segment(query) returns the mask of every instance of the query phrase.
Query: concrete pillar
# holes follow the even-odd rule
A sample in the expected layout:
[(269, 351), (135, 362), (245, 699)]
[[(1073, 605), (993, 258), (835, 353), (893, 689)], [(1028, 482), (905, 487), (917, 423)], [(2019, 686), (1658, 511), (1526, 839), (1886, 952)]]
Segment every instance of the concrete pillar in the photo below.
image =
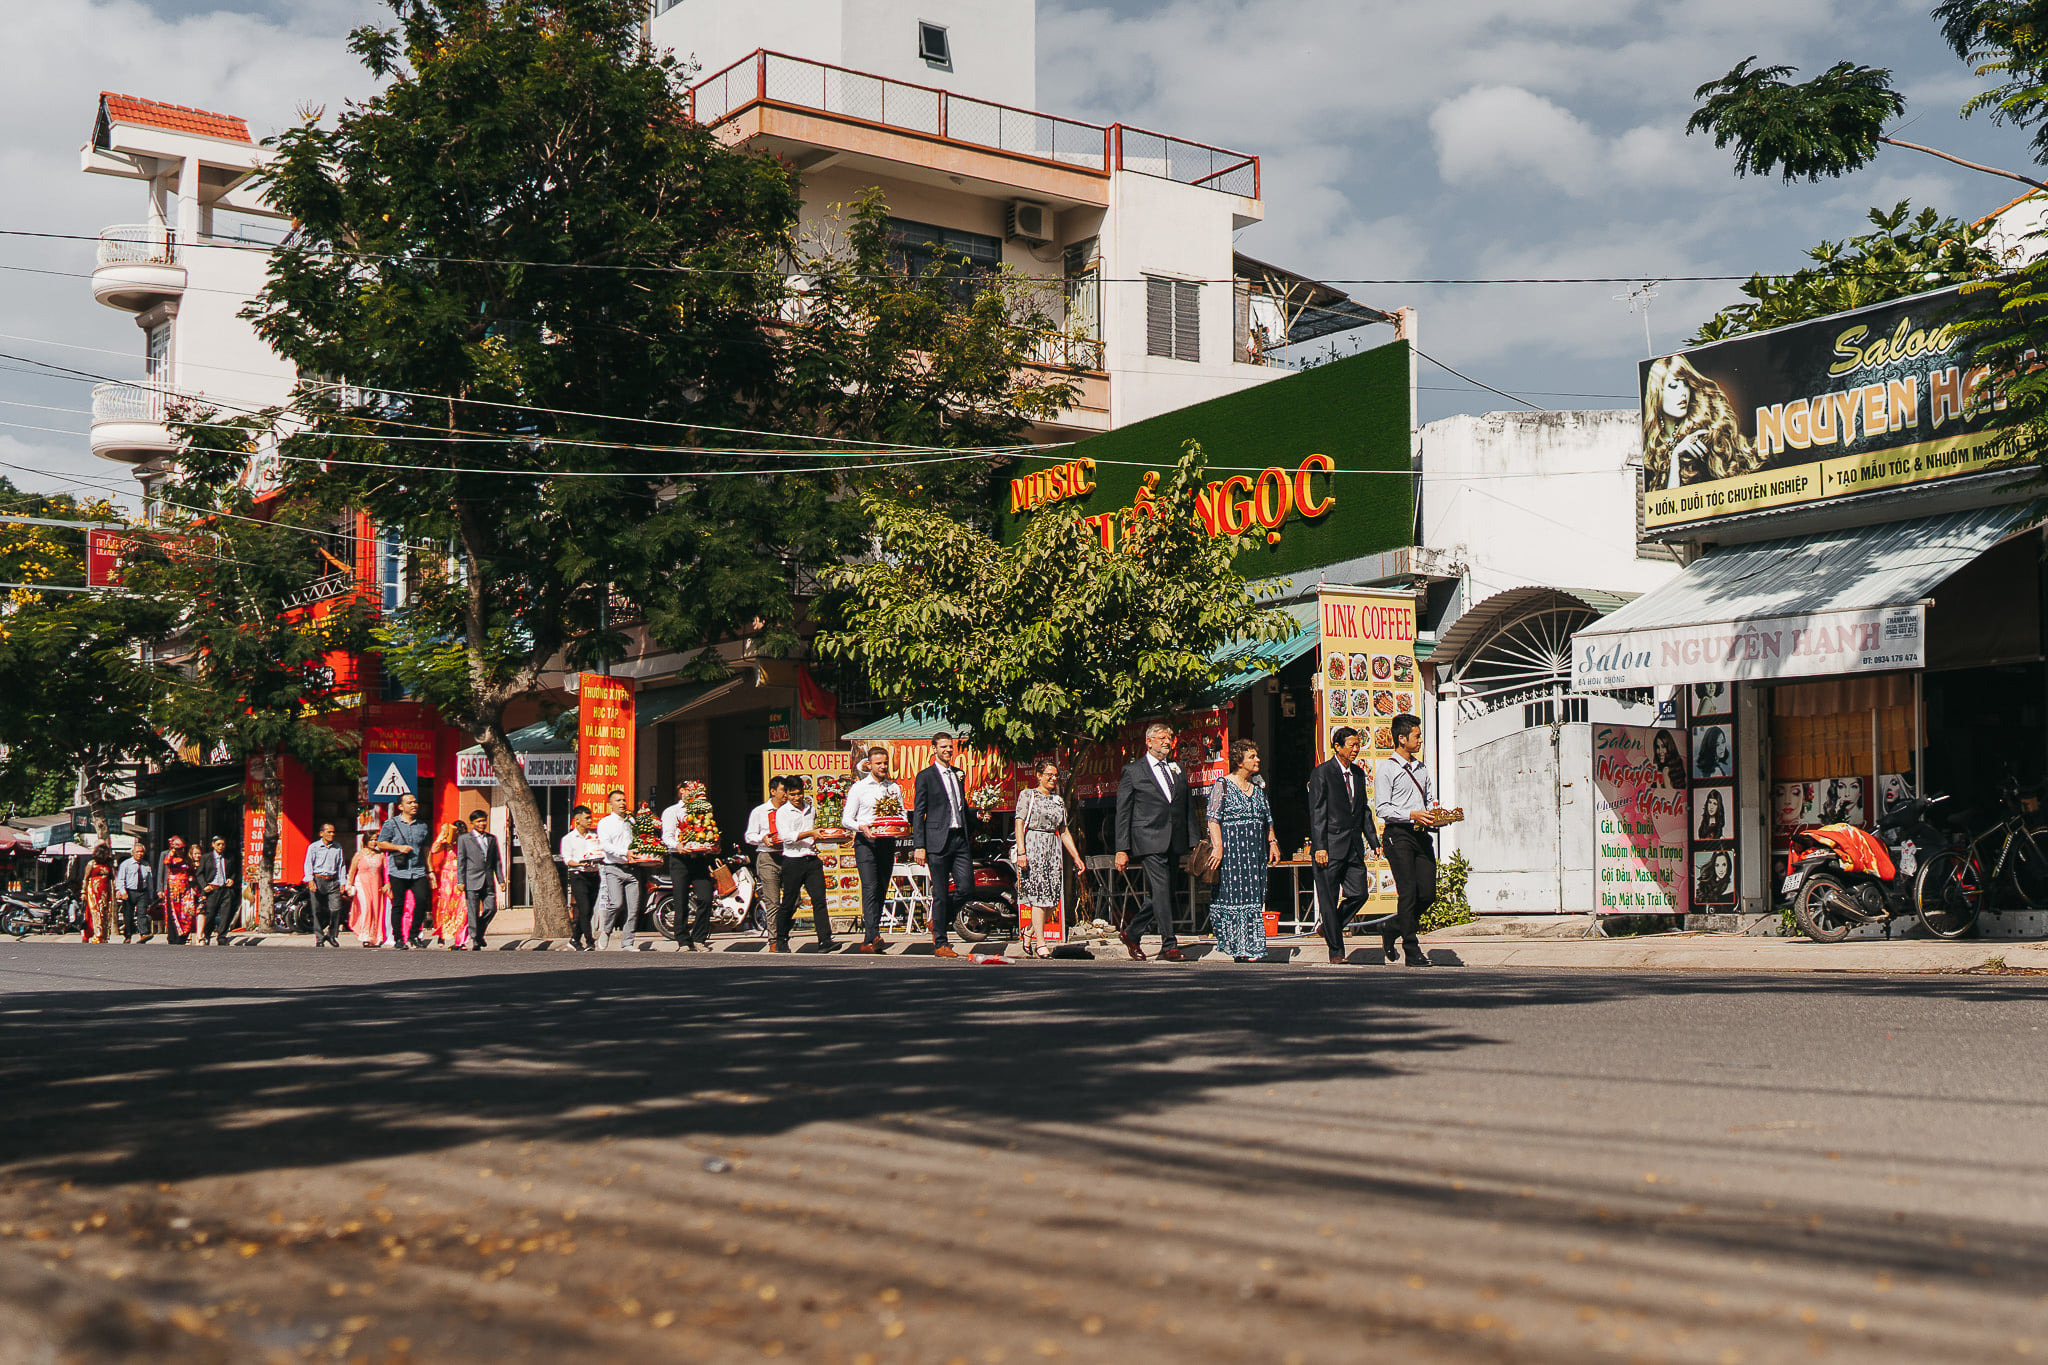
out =
[(178, 208), (176, 230), (180, 243), (196, 241), (200, 234), (200, 163), (198, 157), (186, 157), (183, 162), (179, 177)]

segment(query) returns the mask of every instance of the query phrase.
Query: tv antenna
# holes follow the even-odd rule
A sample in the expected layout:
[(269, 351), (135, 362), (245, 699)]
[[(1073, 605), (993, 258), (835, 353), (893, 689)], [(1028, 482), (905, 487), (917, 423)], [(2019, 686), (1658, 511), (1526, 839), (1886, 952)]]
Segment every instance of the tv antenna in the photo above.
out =
[(1640, 311), (1642, 316), (1646, 353), (1646, 358), (1654, 358), (1656, 353), (1652, 344), (1650, 328), (1650, 310), (1652, 301), (1659, 297), (1658, 286), (1664, 281), (1655, 280), (1646, 282), (1627, 293), (1613, 296), (1614, 301), (1627, 302), (1631, 314)]

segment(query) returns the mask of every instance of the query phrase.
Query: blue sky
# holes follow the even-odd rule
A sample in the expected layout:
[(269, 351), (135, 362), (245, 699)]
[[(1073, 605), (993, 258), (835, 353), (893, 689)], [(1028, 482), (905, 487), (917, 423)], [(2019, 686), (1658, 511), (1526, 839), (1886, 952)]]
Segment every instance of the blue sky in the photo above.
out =
[[(1926, 0), (1721, 0), (1685, 5), (1654, 0), (1039, 0), (1039, 105), (1052, 113), (1132, 124), (1262, 155), (1267, 221), (1240, 235), (1244, 252), (1330, 279), (1612, 275), (1641, 279), (1795, 269), (1807, 245), (1861, 231), (1865, 209), (1906, 198), (1971, 218), (1998, 208), (2022, 187), (1896, 149), (1854, 178), (1813, 186), (1735, 179), (1728, 154), (1682, 132), (1694, 88), (1752, 53), (1813, 71), (1840, 57), (1894, 68), (1912, 104), (1900, 135), (1994, 163), (2028, 169), (2020, 135), (1955, 113), (1977, 81), (1935, 41)], [(141, 216), (137, 186), (79, 173), (78, 156), (102, 88), (245, 115), (260, 136), (290, 122), (303, 104), (337, 105), (369, 88), (341, 41), (348, 28), (385, 12), (364, 0), (204, 5), (187, 0), (68, 0), (16, 8), (0, 68), (0, 114), (12, 132), (0, 154), (8, 194), (0, 227), (85, 234)], [(1643, 346), (1642, 318), (1615, 298), (1627, 285), (1439, 286), (1406, 283), (1349, 286), (1366, 303), (1420, 308), (1422, 349), (1470, 375), (1549, 407), (1625, 407)], [(127, 318), (90, 300), (91, 243), (0, 237), (0, 351), (125, 378), (139, 374), (140, 336)], [(130, 486), (125, 472), (85, 453), (85, 383), (38, 376), (0, 358), (0, 472), (26, 487), (81, 490)], [(1653, 343), (1666, 350), (1736, 292), (1732, 283), (1666, 283), (1650, 311)], [(1424, 419), (1508, 405), (1425, 366)]]

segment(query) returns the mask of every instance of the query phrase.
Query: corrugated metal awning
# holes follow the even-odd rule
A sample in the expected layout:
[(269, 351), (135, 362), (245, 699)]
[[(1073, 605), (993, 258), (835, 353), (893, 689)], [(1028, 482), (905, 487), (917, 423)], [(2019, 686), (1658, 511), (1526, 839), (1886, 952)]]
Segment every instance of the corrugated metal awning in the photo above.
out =
[(1573, 637), (1573, 689), (1600, 690), (1683, 683), (1828, 675), (1922, 667), (1924, 659), (1924, 600), (1934, 588), (2031, 520), (2023, 505), (2007, 505), (1721, 548), (1710, 551), (1670, 582), (1630, 603)]
[[(1266, 660), (1281, 668), (1317, 647), (1320, 642), (1320, 626), (1318, 601), (1313, 598), (1276, 609), (1294, 621), (1295, 632), (1280, 639), (1259, 641), (1247, 651), (1235, 645), (1219, 653), (1218, 658)], [(1271, 675), (1263, 671), (1246, 669), (1221, 679), (1205, 696), (1205, 704), (1214, 707), (1231, 700), (1253, 684)]]

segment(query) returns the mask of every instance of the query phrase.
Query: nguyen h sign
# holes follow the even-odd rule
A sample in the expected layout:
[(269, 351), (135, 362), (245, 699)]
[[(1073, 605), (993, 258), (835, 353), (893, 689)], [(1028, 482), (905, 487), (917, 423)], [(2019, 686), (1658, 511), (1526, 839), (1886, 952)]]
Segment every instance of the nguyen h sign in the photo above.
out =
[(1596, 627), (1574, 635), (1573, 691), (1596, 691), (1713, 681), (1761, 680), (1914, 668), (1924, 666), (1924, 606), (1916, 605), (1843, 610), (1742, 621), (1659, 627), (1601, 633)]
[(1645, 491), (1642, 525), (1650, 532), (1732, 516), (1986, 472), (2016, 462), (1993, 443), (2007, 408), (1986, 367), (1972, 362), (1970, 344), (1958, 325), (1977, 307), (1953, 288), (1711, 344), (1643, 362), (1639, 370)]

